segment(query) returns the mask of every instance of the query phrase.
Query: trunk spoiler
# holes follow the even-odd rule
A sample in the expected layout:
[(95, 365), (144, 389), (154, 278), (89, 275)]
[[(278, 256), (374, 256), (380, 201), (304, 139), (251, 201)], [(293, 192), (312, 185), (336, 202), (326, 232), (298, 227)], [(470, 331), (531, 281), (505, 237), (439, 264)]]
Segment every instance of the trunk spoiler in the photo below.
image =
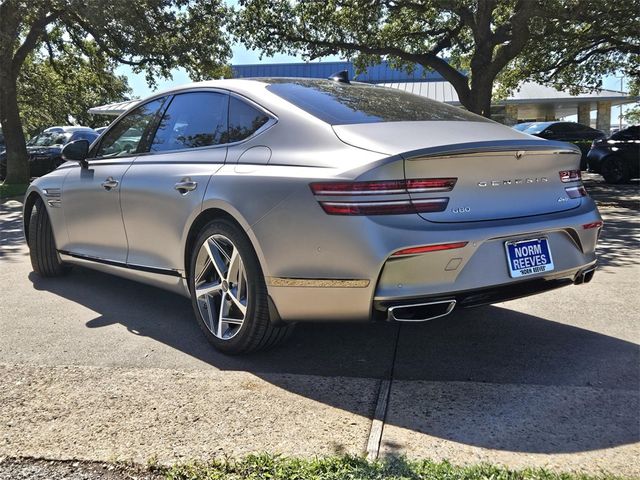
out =
[(451, 156), (490, 152), (511, 151), (515, 150), (524, 152), (531, 151), (551, 151), (558, 154), (572, 154), (581, 155), (580, 149), (572, 144), (563, 142), (544, 140), (495, 140), (491, 141), (475, 142), (436, 146), (404, 152), (400, 155), (407, 160), (411, 160), (417, 158)]

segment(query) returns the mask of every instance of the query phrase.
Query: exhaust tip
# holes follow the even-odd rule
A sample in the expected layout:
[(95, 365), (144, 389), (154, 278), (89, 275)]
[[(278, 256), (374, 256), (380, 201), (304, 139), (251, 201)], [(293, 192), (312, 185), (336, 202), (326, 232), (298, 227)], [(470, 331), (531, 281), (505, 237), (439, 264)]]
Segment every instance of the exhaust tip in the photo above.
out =
[(594, 266), (577, 274), (575, 279), (574, 282), (575, 285), (579, 285), (589, 283), (592, 279), (594, 275), (596, 268), (595, 266)]
[(442, 301), (404, 305), (393, 306), (388, 309), (388, 318), (393, 321), (408, 322), (422, 322), (431, 320), (446, 316), (452, 312), (456, 305), (456, 300), (444, 300)]

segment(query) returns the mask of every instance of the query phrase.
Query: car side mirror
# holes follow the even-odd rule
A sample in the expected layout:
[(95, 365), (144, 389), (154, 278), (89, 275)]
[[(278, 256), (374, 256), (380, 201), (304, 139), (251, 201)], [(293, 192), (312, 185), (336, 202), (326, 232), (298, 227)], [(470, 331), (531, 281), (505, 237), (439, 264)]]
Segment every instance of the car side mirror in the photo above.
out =
[(79, 162), (82, 167), (87, 167), (86, 159), (88, 155), (90, 145), (88, 140), (84, 139), (80, 139), (68, 143), (62, 150), (62, 156), (63, 160), (68, 161), (75, 161)]

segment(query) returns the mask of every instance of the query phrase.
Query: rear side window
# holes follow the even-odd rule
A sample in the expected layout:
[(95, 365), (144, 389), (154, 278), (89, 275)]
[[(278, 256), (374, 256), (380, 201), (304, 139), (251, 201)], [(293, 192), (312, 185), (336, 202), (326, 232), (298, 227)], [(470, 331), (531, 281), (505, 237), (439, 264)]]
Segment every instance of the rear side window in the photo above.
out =
[(216, 145), (223, 143), (227, 128), (227, 118), (228, 96), (224, 94), (209, 92), (196, 92), (176, 95), (169, 105), (162, 118), (150, 147), (150, 152), (158, 152), (179, 150)]
[(266, 79), (270, 84), (266, 89), (331, 125), (404, 121), (461, 121), (490, 122), (485, 118), (468, 112), (458, 107), (451, 106), (420, 96), (394, 89), (356, 83), (344, 84), (332, 81), (296, 79)]
[(225, 137), (224, 143), (231, 143), (243, 140), (250, 136), (268, 122), (269, 117), (264, 113), (243, 101), (231, 96), (229, 103), (229, 118), (228, 133)]

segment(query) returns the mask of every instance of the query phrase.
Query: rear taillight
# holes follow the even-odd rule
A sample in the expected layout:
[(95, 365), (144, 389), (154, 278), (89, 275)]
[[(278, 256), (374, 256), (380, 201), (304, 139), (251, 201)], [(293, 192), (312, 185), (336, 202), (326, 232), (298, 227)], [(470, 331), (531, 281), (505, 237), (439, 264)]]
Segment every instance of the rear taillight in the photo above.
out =
[(374, 195), (393, 194), (416, 193), (441, 192), (451, 191), (455, 185), (457, 178), (444, 178), (440, 179), (421, 179), (378, 181), (346, 182), (318, 182), (310, 184), (311, 189), (315, 195), (331, 195), (335, 196), (350, 195)]
[(431, 252), (447, 250), (456, 249), (465, 247), (469, 243), (465, 241), (465, 242), (446, 243), (444, 244), (428, 245), (408, 248), (394, 252), (391, 256), (393, 257), (400, 256), (405, 256), (414, 255)]
[[(348, 182), (343, 181), (333, 182), (314, 182), (309, 185), (315, 196), (349, 196), (354, 197), (370, 195), (401, 195), (427, 193), (450, 192), (454, 187), (458, 178), (438, 178), (436, 179), (420, 179)], [(325, 212), (332, 215), (378, 215), (424, 213), (440, 212), (445, 210), (449, 200), (448, 196), (437, 198), (380, 200), (370, 201), (363, 199), (344, 201), (318, 200)]]
[(399, 214), (422, 213), (445, 211), (449, 198), (435, 198), (412, 201), (410, 200), (388, 201), (364, 202), (341, 202), (321, 201), (319, 202), (326, 213), (333, 215), (376, 215)]
[[(565, 171), (560, 171), (559, 173), (560, 179), (562, 183), (578, 182), (582, 182), (581, 170), (567, 170)], [(580, 183), (581, 184), (564, 188), (566, 192), (568, 197), (574, 199), (582, 197), (587, 196), (587, 192), (584, 186)]]
[(447, 192), (451, 191), (454, 187), (457, 181), (457, 178), (445, 178), (441, 179), (412, 179), (406, 180), (406, 188), (409, 193)]
[(584, 186), (580, 185), (581, 186), (566, 187), (565, 190), (567, 194), (568, 197), (573, 199), (582, 197), (587, 196), (587, 192)]
[(572, 182), (577, 181), (581, 181), (582, 179), (580, 170), (569, 170), (565, 171), (560, 171), (559, 174), (561, 181), (564, 183)]

